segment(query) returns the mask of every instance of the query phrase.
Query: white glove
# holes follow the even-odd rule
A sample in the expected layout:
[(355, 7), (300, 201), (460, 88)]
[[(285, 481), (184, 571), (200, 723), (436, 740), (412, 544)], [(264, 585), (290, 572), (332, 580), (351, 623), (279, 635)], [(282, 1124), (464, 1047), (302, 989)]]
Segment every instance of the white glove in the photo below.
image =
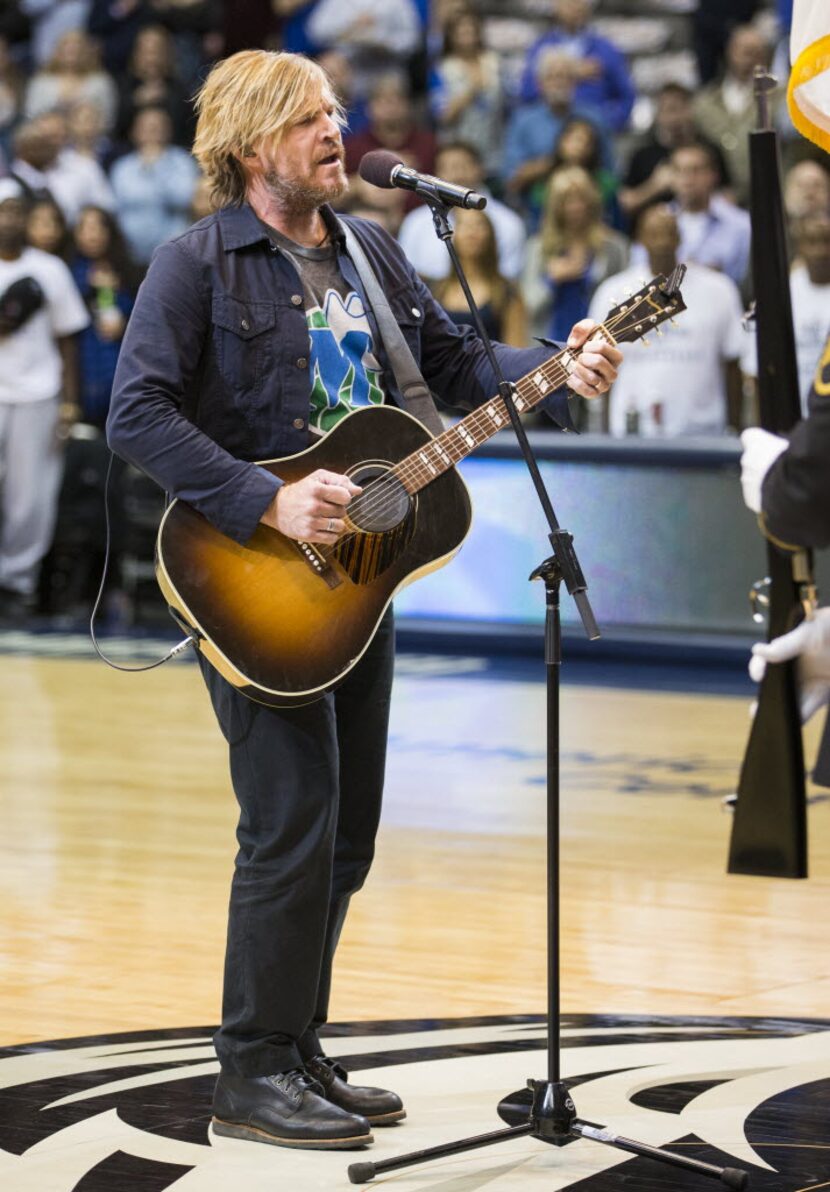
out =
[(802, 722), (807, 722), (818, 709), (830, 700), (830, 607), (817, 609), (812, 619), (802, 621), (795, 629), (767, 643), (756, 643), (752, 648), (752, 656), (749, 663), (749, 674), (754, 681), (761, 682), (768, 662), (776, 663), (799, 657), (800, 706)]
[(751, 428), (741, 433), (741, 441), (744, 449), (741, 459), (741, 479), (744, 501), (748, 508), (756, 513), (761, 513), (761, 490), (764, 479), (769, 469), (781, 453), (789, 447), (789, 441), (785, 438), (772, 434), (760, 428)]

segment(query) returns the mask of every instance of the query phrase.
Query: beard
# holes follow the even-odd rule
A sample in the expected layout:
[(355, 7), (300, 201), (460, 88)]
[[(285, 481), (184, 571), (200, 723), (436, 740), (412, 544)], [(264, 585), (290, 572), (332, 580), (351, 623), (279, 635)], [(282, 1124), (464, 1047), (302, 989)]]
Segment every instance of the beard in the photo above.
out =
[(324, 185), (314, 183), (310, 177), (300, 178), (285, 178), (272, 169), (264, 175), (264, 180), (272, 196), (283, 210), (292, 215), (305, 215), (317, 209), (324, 203), (339, 199), (348, 191), (348, 181), (342, 167), (339, 176), (334, 182)]

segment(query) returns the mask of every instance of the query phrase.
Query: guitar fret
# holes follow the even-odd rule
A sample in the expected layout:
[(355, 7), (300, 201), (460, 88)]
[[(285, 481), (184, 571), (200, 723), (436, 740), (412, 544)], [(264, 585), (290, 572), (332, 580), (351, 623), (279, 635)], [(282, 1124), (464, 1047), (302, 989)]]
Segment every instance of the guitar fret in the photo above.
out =
[[(408, 492), (414, 493), (471, 453), (473, 449), (485, 442), (510, 421), (504, 400), (499, 396), (471, 413), (460, 422), (398, 464), (395, 473)], [(566, 385), (575, 363), (575, 357), (566, 349), (539, 365), (535, 372), (520, 379), (514, 386), (514, 402), (518, 412), (522, 413), (540, 404), (549, 394)], [(617, 342), (603, 324), (599, 327), (610, 342)]]
[(425, 452), (420, 452), (419, 455), (420, 460), (423, 462), (433, 475), (437, 475), (437, 470), (434, 464), (432, 464)]

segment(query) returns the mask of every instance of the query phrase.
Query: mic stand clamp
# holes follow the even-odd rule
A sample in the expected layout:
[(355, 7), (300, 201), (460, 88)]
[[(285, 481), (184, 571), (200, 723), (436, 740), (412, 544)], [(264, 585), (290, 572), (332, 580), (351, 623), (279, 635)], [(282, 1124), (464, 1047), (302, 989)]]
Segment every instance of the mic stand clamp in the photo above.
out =
[(529, 579), (542, 579), (546, 593), (545, 648), (547, 711), (547, 935), (548, 975), (547, 1034), (547, 1080), (528, 1079), (529, 1098), (525, 1091), (502, 1100), (497, 1112), (511, 1124), (506, 1128), (376, 1162), (356, 1162), (347, 1169), (352, 1184), (368, 1182), (383, 1173), (526, 1136), (560, 1147), (578, 1138), (585, 1138), (718, 1180), (732, 1189), (746, 1188), (747, 1172), (738, 1169), (723, 1168), (616, 1135), (608, 1128), (579, 1119), (573, 1099), (561, 1074), (559, 840), (560, 833), (559, 712), (561, 653), (560, 589), (562, 580), (575, 601), (589, 639), (600, 637), (587, 595), (587, 586), (574, 548), (572, 535), (559, 525), (513, 399), (513, 386), (504, 378), (454, 246), (446, 205), (430, 200), (436, 233), (445, 243), (487, 355), (549, 525), (549, 538), (553, 553), (536, 568)]

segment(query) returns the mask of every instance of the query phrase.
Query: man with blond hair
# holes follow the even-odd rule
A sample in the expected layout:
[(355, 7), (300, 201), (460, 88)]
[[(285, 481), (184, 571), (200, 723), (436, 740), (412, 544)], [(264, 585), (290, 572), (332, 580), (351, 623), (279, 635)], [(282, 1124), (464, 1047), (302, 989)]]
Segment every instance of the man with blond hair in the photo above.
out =
[[(228, 537), (245, 544), (261, 522), (291, 539), (336, 544), (356, 487), (347, 476), (320, 469), (290, 484), (253, 462), (301, 451), (353, 409), (385, 401), (403, 405), (375, 321), (330, 203), (346, 193), (340, 111), (324, 71), (303, 56), (245, 50), (214, 66), (199, 95), (195, 152), (220, 209), (157, 250), (138, 296), (119, 360), (108, 430), (112, 448), (147, 471), (169, 494), (187, 501)], [(237, 857), (230, 902), (222, 1022), (214, 1040), (222, 1068), (214, 1094), (214, 1132), (287, 1146), (355, 1147), (372, 1141), (370, 1126), (401, 1120), (405, 1110), (394, 1092), (351, 1085), (343, 1069), (324, 1056), (318, 1030), (326, 1022), (333, 956), (350, 899), (368, 875), (380, 811), (393, 661), (391, 612), (339, 690), (305, 706), (286, 710), (255, 704), (199, 658), (221, 728), (228, 741), (233, 784), (240, 807)], [(429, 385), (450, 404), (471, 408), (490, 398), (497, 387), (479, 340), (451, 323), (388, 234), (370, 221), (346, 216), (344, 222), (358, 238)], [(586, 322), (573, 330), (571, 388), (588, 397), (606, 391), (620, 355), (611, 345), (583, 347), (592, 327)], [(496, 347), (506, 375), (515, 379), (539, 365), (550, 353)], [(567, 423), (567, 398), (559, 392), (550, 407), (559, 423)]]

